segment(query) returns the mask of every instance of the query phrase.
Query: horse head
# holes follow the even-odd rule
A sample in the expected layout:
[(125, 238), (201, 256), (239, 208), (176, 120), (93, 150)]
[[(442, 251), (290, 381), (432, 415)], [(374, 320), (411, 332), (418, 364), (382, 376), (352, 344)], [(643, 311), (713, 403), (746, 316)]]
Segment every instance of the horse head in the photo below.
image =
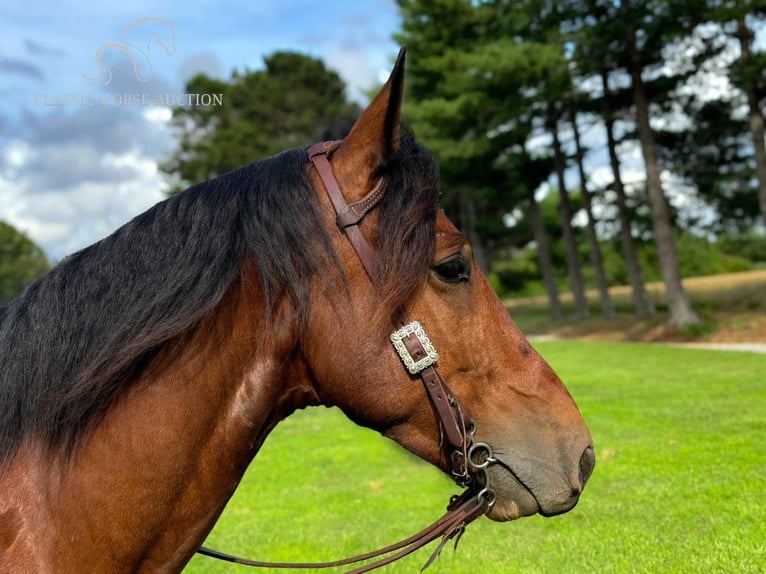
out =
[[(349, 294), (331, 282), (317, 283), (318, 300), (313, 303), (303, 344), (317, 395), (324, 404), (338, 405), (354, 422), (375, 429), (446, 472), (455, 472), (434, 408), (417, 379), (407, 373), (388, 338), (392, 319), (402, 312), (421, 323), (438, 353), (438, 368), (462, 407), (475, 424), (475, 441), (488, 445), (491, 458), (487, 471), (496, 496), (488, 517), (500, 521), (538, 513), (548, 516), (569, 511), (576, 503), (595, 463), (592, 438), (575, 404), (561, 380), (519, 331), (475, 261), (469, 243), (438, 207), (438, 180), (434, 159), (399, 130), (405, 61), (403, 51), (391, 76), (346, 137), (328, 155), (331, 168), (347, 204), (380, 200), (359, 225), (379, 264), (373, 278), (336, 222), (336, 215), (323, 192), (318, 194), (342, 264)], [(314, 172), (314, 188), (320, 190), (328, 184)]]

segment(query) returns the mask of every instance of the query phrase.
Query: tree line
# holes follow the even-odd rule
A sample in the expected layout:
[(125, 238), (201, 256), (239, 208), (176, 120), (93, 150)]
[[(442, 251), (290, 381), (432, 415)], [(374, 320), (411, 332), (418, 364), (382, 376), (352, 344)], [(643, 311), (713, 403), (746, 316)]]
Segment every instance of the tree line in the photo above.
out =
[[(611, 238), (618, 242), (636, 314), (644, 318), (656, 312), (645, 287), (647, 239), (665, 288), (671, 325), (684, 326), (699, 321), (683, 289), (677, 242), (680, 230), (706, 236), (736, 234), (766, 220), (766, 154), (764, 150), (763, 104), (766, 93), (766, 56), (754, 48), (753, 38), (766, 16), (766, 7), (750, 1), (684, 0), (669, 2), (629, 0), (397, 0), (402, 24), (394, 39), (410, 48), (405, 118), (419, 138), (435, 152), (441, 168), (445, 207), (466, 232), (483, 267), (496, 279), (531, 244), (554, 318), (563, 318), (558, 268), (565, 267), (576, 318), (589, 315), (583, 254), (604, 315), (614, 315), (604, 250)], [(173, 115), (182, 146), (164, 168), (184, 183), (209, 177), (252, 159), (296, 144), (340, 135), (359, 110), (344, 96), (342, 80), (320, 61), (297, 54), (277, 53), (265, 58), (264, 69), (233, 74), (230, 82), (197, 77), (186, 88), (227, 94), (223, 108), (178, 108)], [(643, 174), (641, 183), (623, 181), (625, 149), (640, 151)], [(597, 185), (588, 173), (587, 158), (600, 152), (611, 174), (610, 183)], [(678, 190), (696, 202), (695, 209), (680, 209), (669, 201), (669, 191)], [(553, 235), (545, 213), (553, 196), (558, 213)], [(586, 149), (596, 129), (602, 130), (602, 150)], [(553, 193), (544, 201), (539, 192), (545, 182)], [(564, 255), (561, 267), (555, 263), (558, 246)]]
[[(638, 316), (655, 313), (647, 294), (636, 234), (636, 212), (647, 213), (666, 292), (671, 325), (684, 326), (699, 321), (683, 289), (676, 239), (683, 222), (667, 196), (670, 183), (698, 201), (697, 213), (714, 213), (709, 222), (686, 225), (699, 233), (716, 234), (742, 230), (766, 221), (766, 162), (763, 109), (766, 92), (766, 56), (753, 48), (754, 31), (763, 24), (766, 8), (761, 2), (706, 0), (653, 1), (649, 0), (532, 0), (526, 1), (398, 0), (403, 28), (396, 38), (410, 47), (410, 115), (418, 135), (438, 151), (446, 190), (452, 190), (452, 207), (485, 253), (488, 268), (518, 240), (497, 215), (524, 206), (520, 219), (529, 220), (536, 245), (538, 263), (554, 317), (564, 316), (537, 189), (550, 178), (557, 193), (569, 286), (573, 294), (575, 317), (589, 314), (577, 237), (584, 235), (603, 314), (613, 315), (608, 276), (604, 269), (597, 214), (612, 210)], [(640, 149), (644, 174), (642, 185), (627, 189), (620, 149)], [(611, 183), (596, 188), (585, 167), (586, 154), (601, 151), (611, 170)], [(605, 144), (603, 150), (585, 150), (582, 133), (586, 127), (591, 132), (600, 126)], [(573, 226), (573, 195), (585, 220), (581, 230)], [(568, 189), (567, 170), (576, 172), (577, 189)], [(546, 145), (531, 145), (542, 138)]]
[(39, 247), (25, 234), (17, 230), (9, 224), (0, 220), (0, 308), (4, 307), (8, 302), (35, 279), (49, 270), (49, 262), (43, 250)]
[[(743, 233), (766, 222), (766, 159), (763, 110), (766, 97), (766, 57), (753, 40), (764, 25), (766, 7), (761, 2), (742, 0), (397, 0), (402, 25), (393, 38), (409, 47), (405, 120), (436, 155), (441, 168), (444, 206), (468, 236), (478, 259), (498, 289), (519, 287), (523, 280), (540, 277), (555, 318), (565, 317), (559, 294), (566, 287), (573, 293), (575, 318), (589, 315), (586, 284), (595, 285), (602, 314), (615, 314), (609, 288), (616, 278), (630, 283), (635, 314), (644, 318), (656, 312), (644, 283), (656, 275), (665, 282), (670, 323), (680, 327), (698, 321), (680, 281), (690, 264), (679, 257), (679, 249), (699, 259), (714, 236), (719, 247), (766, 260), (764, 236)], [(293, 52), (275, 52), (256, 70), (234, 71), (227, 80), (198, 75), (187, 83), (186, 92), (223, 94), (222, 105), (174, 108), (172, 123), (178, 134), (178, 149), (160, 166), (171, 182), (171, 193), (259, 158), (314, 141), (342, 137), (359, 112), (340, 77), (320, 60)], [(624, 162), (630, 153), (640, 156), (640, 180), (625, 179), (635, 169)], [(594, 157), (602, 158), (601, 178), (592, 176)]]

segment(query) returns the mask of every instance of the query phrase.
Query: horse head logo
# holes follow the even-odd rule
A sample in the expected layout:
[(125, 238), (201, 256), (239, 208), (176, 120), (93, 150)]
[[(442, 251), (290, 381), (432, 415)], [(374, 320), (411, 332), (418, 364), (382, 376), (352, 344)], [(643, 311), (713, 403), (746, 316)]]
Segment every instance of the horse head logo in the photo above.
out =
[(142, 18), (133, 21), (121, 32), (119, 43), (108, 43), (99, 47), (96, 53), (95, 62), (98, 69), (98, 76), (90, 77), (83, 74), (83, 78), (89, 83), (95, 86), (102, 87), (108, 86), (112, 80), (112, 71), (109, 66), (102, 61), (105, 53), (115, 50), (124, 54), (131, 63), (136, 81), (146, 83), (152, 79), (153, 73), (150, 57), (151, 46), (154, 42), (164, 49), (166, 56), (172, 56), (175, 52), (174, 21), (157, 18)]

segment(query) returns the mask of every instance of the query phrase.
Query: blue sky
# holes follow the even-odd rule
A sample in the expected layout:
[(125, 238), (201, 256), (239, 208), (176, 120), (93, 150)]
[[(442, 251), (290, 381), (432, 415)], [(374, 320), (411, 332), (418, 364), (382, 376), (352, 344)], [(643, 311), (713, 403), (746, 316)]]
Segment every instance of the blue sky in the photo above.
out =
[[(163, 2), (144, 0), (105, 3), (81, 0), (37, 1), (0, 4), (0, 218), (23, 230), (56, 260), (103, 237), (161, 199), (169, 184), (157, 167), (177, 145), (167, 122), (171, 109), (166, 105), (119, 105), (125, 95), (183, 93), (184, 81), (197, 72), (227, 78), (233, 69), (259, 69), (264, 56), (278, 50), (295, 50), (321, 58), (345, 79), (351, 97), (363, 103), (365, 90), (385, 79), (398, 49), (391, 36), (400, 26), (395, 0), (322, 1), (296, 0), (191, 0)], [(603, 126), (595, 121), (582, 126), (584, 142), (593, 150), (585, 159), (591, 183), (603, 188), (612, 178), (604, 146)], [(623, 179), (630, 185), (640, 186), (644, 176), (640, 151), (634, 142), (625, 142), (620, 151), (623, 166)], [(672, 174), (664, 173), (673, 204), (693, 201), (694, 193), (672, 181)], [(694, 88), (711, 94), (731, 89), (700, 69), (701, 78)], [(92, 85), (99, 75), (98, 61), (113, 72), (108, 86)], [(533, 136), (530, 145), (549, 147), (549, 136)], [(763, 27), (758, 30), (756, 46), (763, 50), (766, 34)], [(566, 175), (572, 188), (579, 185), (573, 168)], [(551, 186), (543, 184), (538, 193), (543, 196)]]
[[(226, 78), (233, 69), (260, 68), (264, 55), (288, 48), (321, 58), (344, 78), (354, 99), (364, 101), (363, 92), (386, 76), (398, 48), (391, 38), (399, 23), (394, 0), (337, 0), (225, 1), (191, 0), (164, 2), (141, 0), (117, 3), (100, 3), (81, 0), (4, 3), (0, 10), (0, 98), (0, 218), (25, 231), (56, 260), (97, 240), (162, 198), (166, 183), (156, 166), (172, 151), (175, 142), (166, 122), (170, 109), (161, 105), (117, 105), (124, 94), (147, 93), (152, 95), (183, 92), (184, 81), (198, 71)], [(103, 47), (99, 60), (113, 71), (112, 80), (104, 88), (87, 82), (98, 77), (97, 53)], [(154, 33), (161, 43), (150, 41)]]

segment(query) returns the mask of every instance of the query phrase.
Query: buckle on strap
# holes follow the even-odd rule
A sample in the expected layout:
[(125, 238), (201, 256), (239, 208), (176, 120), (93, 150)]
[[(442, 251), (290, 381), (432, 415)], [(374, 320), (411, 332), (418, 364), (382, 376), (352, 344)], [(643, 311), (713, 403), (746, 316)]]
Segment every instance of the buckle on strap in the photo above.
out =
[(410, 374), (415, 375), (424, 370), (438, 361), (439, 356), (420, 323), (417, 321), (412, 321), (397, 330), (391, 334), (390, 339), (399, 356)]

